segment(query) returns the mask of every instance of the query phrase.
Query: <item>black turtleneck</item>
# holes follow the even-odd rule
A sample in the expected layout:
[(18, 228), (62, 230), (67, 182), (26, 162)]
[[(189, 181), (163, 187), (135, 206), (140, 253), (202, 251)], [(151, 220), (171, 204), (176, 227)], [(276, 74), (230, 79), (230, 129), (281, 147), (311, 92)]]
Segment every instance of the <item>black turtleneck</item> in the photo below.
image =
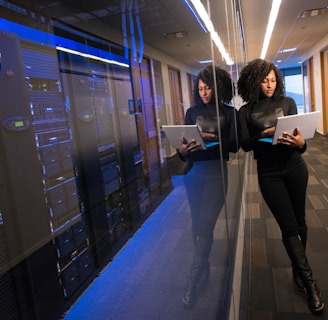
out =
[(255, 159), (259, 161), (265, 160), (266, 161), (275, 161), (281, 159), (285, 159), (290, 156), (291, 153), (296, 152), (304, 153), (306, 145), (302, 148), (298, 149), (283, 145), (272, 145), (271, 143), (260, 141), (261, 136), (261, 132), (265, 129), (276, 125), (277, 117), (279, 116), (297, 114), (297, 107), (293, 99), (286, 97), (282, 97), (278, 100), (274, 100), (271, 98), (265, 98), (254, 104), (247, 104), (241, 107), (238, 113), (239, 123), (238, 129), (240, 146), (245, 152), (253, 150)]

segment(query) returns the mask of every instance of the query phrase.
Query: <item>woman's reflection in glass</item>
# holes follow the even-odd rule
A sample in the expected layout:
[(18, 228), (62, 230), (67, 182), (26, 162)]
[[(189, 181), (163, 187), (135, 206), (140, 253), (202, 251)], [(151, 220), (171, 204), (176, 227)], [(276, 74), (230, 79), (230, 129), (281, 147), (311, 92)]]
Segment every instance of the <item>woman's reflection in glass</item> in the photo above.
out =
[[(209, 257), (213, 241), (213, 232), (217, 219), (225, 201), (224, 196), (227, 189), (227, 162), (229, 158), (229, 152), (237, 152), (237, 146), (235, 120), (235, 109), (229, 105), (233, 96), (233, 87), (229, 73), (221, 68), (210, 65), (201, 71), (196, 78), (194, 89), (194, 95), (195, 105), (188, 109), (185, 116), (185, 125), (197, 124), (206, 143), (212, 143), (204, 151), (196, 141), (187, 141), (183, 139), (179, 151), (180, 158), (188, 164), (189, 170), (185, 177), (185, 186), (190, 206), (192, 222), (192, 235), (194, 243), (194, 252), (187, 283), (186, 290), (182, 299), (184, 306), (191, 309), (196, 303), (199, 290), (208, 280), (210, 273)], [(217, 92), (218, 99), (214, 99)], [(215, 104), (218, 100), (218, 108)]]

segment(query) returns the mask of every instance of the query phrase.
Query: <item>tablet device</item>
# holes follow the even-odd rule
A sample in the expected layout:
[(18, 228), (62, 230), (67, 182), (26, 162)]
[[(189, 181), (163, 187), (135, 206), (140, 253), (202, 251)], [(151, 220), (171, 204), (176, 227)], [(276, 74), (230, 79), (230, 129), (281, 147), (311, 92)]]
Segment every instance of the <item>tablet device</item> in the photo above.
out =
[(211, 146), (219, 144), (219, 142), (205, 142), (201, 135), (198, 125), (162, 125), (162, 129), (163, 129), (170, 143), (174, 148), (179, 149), (181, 144), (181, 141), (183, 137), (189, 142), (194, 139), (196, 142), (200, 144), (202, 149), (206, 149)]
[(308, 139), (313, 138), (317, 125), (319, 119), (320, 111), (311, 112), (279, 117), (278, 117), (274, 136), (272, 142), (273, 145), (277, 144), (278, 138), (285, 132), (292, 133), (298, 127), (301, 131), (302, 135), (304, 139)]

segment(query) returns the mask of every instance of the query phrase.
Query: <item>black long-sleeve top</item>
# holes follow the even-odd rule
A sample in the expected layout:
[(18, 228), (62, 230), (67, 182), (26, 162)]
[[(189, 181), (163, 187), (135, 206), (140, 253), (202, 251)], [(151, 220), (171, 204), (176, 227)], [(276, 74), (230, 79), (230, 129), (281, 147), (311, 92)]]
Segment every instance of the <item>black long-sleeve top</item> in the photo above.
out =
[[(229, 152), (237, 152), (238, 150), (235, 112), (236, 112), (235, 108), (224, 104), (219, 104), (219, 112), (220, 126), (222, 153), (223, 159), (228, 160), (229, 158)], [(217, 114), (215, 105), (209, 104), (205, 105), (195, 105), (187, 110), (185, 118), (185, 124), (189, 125), (196, 124), (200, 127), (201, 131), (211, 133), (218, 135), (218, 127)], [(220, 153), (220, 145), (216, 145), (203, 150), (198, 150), (190, 154), (193, 161), (210, 160), (216, 160), (221, 158)]]
[(297, 107), (293, 99), (286, 97), (282, 97), (278, 100), (274, 100), (270, 98), (265, 98), (254, 104), (246, 104), (239, 109), (238, 116), (239, 143), (242, 149), (247, 152), (253, 150), (254, 154), (254, 158), (258, 161), (274, 162), (286, 159), (293, 153), (296, 152), (303, 153), (306, 149), (306, 144), (301, 148), (294, 148), (284, 145), (273, 145), (268, 142), (260, 141), (261, 136), (261, 132), (265, 129), (276, 125), (278, 115), (279, 116), (283, 116), (297, 114)]

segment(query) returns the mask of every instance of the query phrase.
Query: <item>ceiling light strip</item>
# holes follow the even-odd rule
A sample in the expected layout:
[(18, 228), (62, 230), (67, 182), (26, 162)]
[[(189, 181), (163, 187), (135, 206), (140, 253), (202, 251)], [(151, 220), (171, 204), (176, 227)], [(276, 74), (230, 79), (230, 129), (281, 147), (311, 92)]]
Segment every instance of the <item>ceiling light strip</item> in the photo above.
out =
[(279, 11), (280, 6), (281, 4), (281, 0), (272, 0), (272, 5), (270, 14), (268, 22), (265, 36), (262, 48), (261, 56), (259, 56), (263, 59), (265, 59), (267, 51), (270, 41), (274, 27)]

